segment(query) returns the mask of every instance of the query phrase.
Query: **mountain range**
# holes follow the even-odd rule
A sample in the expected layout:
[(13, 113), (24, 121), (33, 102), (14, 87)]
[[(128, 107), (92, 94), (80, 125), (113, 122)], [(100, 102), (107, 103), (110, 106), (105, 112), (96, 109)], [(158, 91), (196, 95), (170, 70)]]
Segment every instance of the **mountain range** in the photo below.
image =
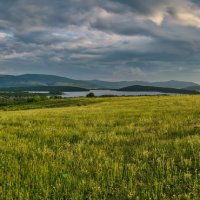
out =
[(86, 81), (89, 83), (100, 86), (100, 87), (104, 88), (119, 89), (119, 88), (131, 86), (136, 85), (144, 86), (161, 87), (173, 88), (180, 89), (190, 87), (200, 86), (197, 84), (192, 82), (178, 81), (172, 80), (164, 82), (154, 82), (136, 81), (128, 81), (112, 82), (96, 80), (92, 80), (90, 81)]
[(200, 86), (197, 84), (192, 82), (178, 81), (173, 80), (164, 82), (155, 82), (133, 81), (125, 81), (113, 82), (97, 80), (77, 80), (64, 77), (56, 76), (52, 75), (34, 74), (23, 74), (25, 75), (20, 75), (16, 76), (12, 75), (0, 75), (0, 88), (15, 87), (26, 87), (47, 86), (67, 86), (80, 87), (88, 89), (117, 89), (121, 88), (135, 85), (146, 86), (162, 87), (175, 88), (177, 89), (193, 87)]

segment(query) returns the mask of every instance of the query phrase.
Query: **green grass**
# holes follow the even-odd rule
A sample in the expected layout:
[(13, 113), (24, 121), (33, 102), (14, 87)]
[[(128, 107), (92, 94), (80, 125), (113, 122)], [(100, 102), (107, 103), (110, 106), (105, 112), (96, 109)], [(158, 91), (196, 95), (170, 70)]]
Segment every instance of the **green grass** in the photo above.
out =
[[(0, 199), (5, 200), (59, 200), (67, 199), (81, 200), (89, 199), (93, 200), (106, 199), (110, 200), (114, 199), (118, 200), (135, 199), (141, 200), (148, 199), (158, 200), (199, 199), (200, 187), (200, 96), (180, 96), (172, 97), (164, 96), (162, 97), (130, 97), (56, 100), (53, 104), (53, 100), (45, 104), (46, 107), (55, 107), (57, 101), (59, 108), (51, 108), (23, 110), (16, 106), (17, 111), (0, 111)], [(38, 108), (43, 106), (33, 104), (22, 107), (23, 109)]]

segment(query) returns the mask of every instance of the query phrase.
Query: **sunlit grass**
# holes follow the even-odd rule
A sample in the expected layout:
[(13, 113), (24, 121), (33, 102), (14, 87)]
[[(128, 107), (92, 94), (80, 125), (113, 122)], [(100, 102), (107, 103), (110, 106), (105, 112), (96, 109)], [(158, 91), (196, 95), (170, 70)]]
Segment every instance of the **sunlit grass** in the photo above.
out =
[(200, 96), (186, 96), (166, 97), (138, 97), (96, 98), (93, 103), (75, 104), (66, 107), (64, 102), (60, 108), (52, 108), (18, 111), (0, 111), (0, 199), (11, 200), (21, 200), (32, 199), (36, 200), (55, 199), (140, 199), (199, 199), (200, 189)]

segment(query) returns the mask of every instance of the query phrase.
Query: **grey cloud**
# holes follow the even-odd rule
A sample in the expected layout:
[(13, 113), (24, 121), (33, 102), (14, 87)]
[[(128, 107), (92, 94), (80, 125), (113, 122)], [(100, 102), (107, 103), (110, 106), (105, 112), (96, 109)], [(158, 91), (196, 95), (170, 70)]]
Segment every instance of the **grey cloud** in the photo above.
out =
[(197, 74), (199, 74), (198, 67), (200, 63), (200, 41), (199, 36), (200, 28), (199, 2), (195, 0), (176, 0), (172, 1), (166, 0), (143, 0), (139, 1), (133, 0), (62, 0), (58, 1), (46, 0), (0, 0), (0, 72), (5, 73), (47, 73), (63, 75), (76, 78), (100, 78), (107, 79), (116, 77), (119, 79), (135, 79), (137, 75), (142, 79), (164, 79), (173, 79), (169, 76), (177, 76), (177, 78), (188, 78), (192, 80), (197, 78)]
[(164, 5), (170, 1), (166, 0), (160, 0), (162, 1), (154, 0), (143, 1), (133, 0), (114, 0), (112, 1), (117, 2), (119, 3), (127, 6), (132, 10), (139, 13), (146, 14), (152, 14), (157, 8), (162, 6), (163, 5)]

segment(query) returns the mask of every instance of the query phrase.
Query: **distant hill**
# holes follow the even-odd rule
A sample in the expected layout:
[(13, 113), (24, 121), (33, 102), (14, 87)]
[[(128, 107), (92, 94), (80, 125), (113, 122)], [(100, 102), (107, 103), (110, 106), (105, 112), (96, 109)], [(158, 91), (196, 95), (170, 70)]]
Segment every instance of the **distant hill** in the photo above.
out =
[(198, 86), (194, 86), (183, 88), (189, 90), (200, 91), (200, 85), (196, 85)]
[(160, 82), (155, 82), (150, 84), (150, 86), (163, 87), (173, 88), (182, 89), (187, 87), (198, 86), (198, 84), (191, 82), (180, 81), (170, 80), (172, 81)]
[(31, 74), (27, 74), (23, 75), (16, 76), (10, 75), (0, 75), (0, 88), (7, 87), (18, 87), (45, 86), (70, 86), (88, 88), (97, 88), (98, 86), (93, 85), (95, 84), (85, 82), (85, 81), (69, 79), (69, 78), (51, 75)]
[(124, 87), (126, 87), (134, 85), (149, 86), (162, 87), (175, 88), (179, 89), (188, 87), (197, 86), (199, 85), (197, 84), (192, 82), (178, 81), (173, 80), (164, 82), (153, 82), (135, 81), (130, 81), (112, 82), (96, 80), (92, 80), (90, 81), (86, 81), (92, 84), (97, 85), (101, 87), (111, 88), (112, 89), (116, 89)]
[(88, 80), (90, 81), (85, 81), (91, 84), (97, 85), (101, 88), (120, 89), (118, 88), (125, 87), (133, 85), (148, 85), (151, 83), (140, 81), (128, 81), (112, 82), (107, 81), (95, 80)]
[(166, 93), (183, 94), (200, 94), (200, 92), (191, 90), (181, 89), (169, 88), (159, 87), (147, 86), (133, 85), (135, 86), (130, 86), (119, 89), (117, 90), (120, 91), (129, 91), (140, 92), (138, 91), (143, 92), (155, 92)]
[(46, 92), (50, 91), (48, 92), (73, 92), (86, 91), (90, 91), (87, 89), (78, 87), (70, 86), (34, 86), (32, 87), (8, 87), (0, 88), (0, 93), (1, 91), (6, 92), (4, 91), (10, 92), (8, 91), (13, 92), (18, 92), (33, 91), (42, 92), (42, 91)]
[(198, 86), (198, 84), (191, 82), (178, 81), (156, 82), (133, 81), (127, 81), (113, 82), (97, 80), (76, 80), (64, 77), (56, 76), (52, 75), (34, 74), (27, 74), (23, 75), (16, 76), (10, 75), (0, 75), (0, 88), (7, 87), (25, 87), (46, 86), (68, 86), (79, 87), (89, 89), (96, 89), (100, 88), (105, 89), (118, 89), (124, 87), (135, 85), (148, 86), (162, 87), (177, 88), (177, 89), (189, 87)]

